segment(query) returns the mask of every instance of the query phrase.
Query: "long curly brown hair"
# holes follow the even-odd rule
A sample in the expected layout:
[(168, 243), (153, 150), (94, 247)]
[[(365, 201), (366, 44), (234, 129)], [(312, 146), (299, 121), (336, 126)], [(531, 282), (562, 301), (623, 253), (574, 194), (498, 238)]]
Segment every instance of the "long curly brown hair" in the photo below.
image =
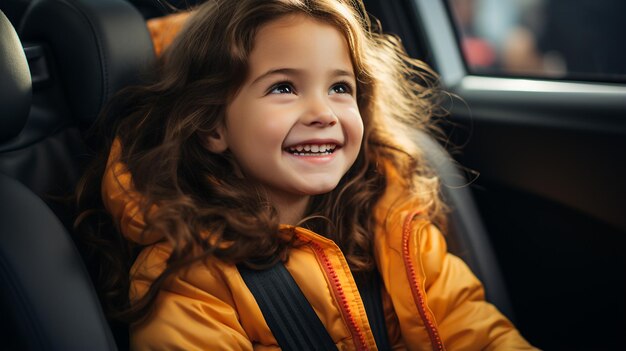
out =
[[(218, 154), (207, 151), (206, 137), (224, 122), (226, 106), (246, 78), (248, 57), (254, 45), (255, 33), (266, 23), (287, 15), (303, 14), (332, 25), (346, 36), (357, 80), (357, 100), (364, 125), (363, 143), (356, 161), (332, 192), (312, 197), (301, 224), (335, 241), (343, 251), (353, 271), (370, 271), (375, 265), (373, 255), (374, 209), (386, 188), (385, 164), (392, 164), (407, 183), (407, 197), (416, 197), (433, 220), (442, 222), (444, 207), (438, 195), (438, 182), (425, 165), (407, 133), (410, 128), (434, 131), (432, 116), (437, 112), (436, 100), (439, 95), (434, 74), (423, 62), (409, 57), (396, 37), (382, 33), (378, 23), (371, 20), (360, 0), (210, 0), (197, 8), (177, 38), (157, 61), (153, 79), (144, 85), (127, 88), (113, 101), (100, 120), (98, 130), (100, 152), (78, 186), (76, 194), (81, 215), (76, 220), (77, 231), (88, 238), (101, 261), (99, 290), (108, 309), (113, 315), (133, 321), (145, 316), (169, 275), (199, 259), (215, 257), (227, 262), (269, 265), (287, 258), (295, 239), (280, 235), (278, 215), (257, 185), (245, 178), (232, 177), (234, 170), (228, 152)], [(159, 232), (172, 244), (172, 253), (162, 274), (139, 301), (128, 307), (129, 269), (138, 248), (127, 242), (116, 230), (103, 206), (100, 189), (109, 149), (116, 138), (122, 143), (120, 160), (128, 167), (136, 191), (142, 195), (141, 205), (146, 223), (145, 232)]]

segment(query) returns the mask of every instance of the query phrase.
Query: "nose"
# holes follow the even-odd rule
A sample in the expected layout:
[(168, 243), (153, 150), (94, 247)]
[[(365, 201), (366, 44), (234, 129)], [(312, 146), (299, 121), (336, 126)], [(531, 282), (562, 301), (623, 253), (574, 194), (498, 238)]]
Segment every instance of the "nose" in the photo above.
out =
[(302, 119), (302, 123), (308, 126), (321, 128), (333, 126), (338, 122), (337, 116), (333, 110), (328, 100), (321, 97), (311, 97), (307, 103), (306, 110)]

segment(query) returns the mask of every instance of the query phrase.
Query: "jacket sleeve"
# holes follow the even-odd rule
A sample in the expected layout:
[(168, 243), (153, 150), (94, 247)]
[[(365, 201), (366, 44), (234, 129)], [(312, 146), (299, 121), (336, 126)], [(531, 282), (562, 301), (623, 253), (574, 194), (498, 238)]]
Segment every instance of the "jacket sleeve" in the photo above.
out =
[(445, 238), (435, 226), (429, 224), (420, 228), (418, 237), (419, 253), (425, 277), (425, 287), (428, 305), (434, 316), (443, 342), (448, 350), (536, 350), (520, 334), (510, 321), (491, 304), (486, 301), (482, 285), (469, 268), (462, 260), (448, 252)]
[[(131, 350), (252, 350), (253, 346), (239, 321), (230, 292), (219, 281), (216, 271), (199, 263), (169, 279), (160, 292), (154, 305), (154, 309), (143, 322), (131, 326)], [(134, 267), (131, 291), (131, 301), (145, 293), (151, 283), (161, 271), (169, 254), (165, 244), (158, 244), (144, 250), (138, 258)]]

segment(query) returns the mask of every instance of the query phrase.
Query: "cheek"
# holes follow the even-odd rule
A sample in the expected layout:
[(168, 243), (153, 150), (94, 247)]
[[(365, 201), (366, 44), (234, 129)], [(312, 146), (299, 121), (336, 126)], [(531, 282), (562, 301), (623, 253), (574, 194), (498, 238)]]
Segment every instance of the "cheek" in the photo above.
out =
[(252, 104), (252, 103), (243, 108), (238, 109), (237, 114), (232, 116), (230, 120), (229, 127), (231, 131), (231, 146), (238, 154), (242, 153), (251, 157), (258, 157), (259, 154), (265, 155), (269, 155), (282, 150), (282, 145), (285, 138), (289, 131), (291, 126), (285, 117), (285, 112), (280, 109), (270, 107), (259, 104)]
[(364, 130), (364, 126), (362, 118), (359, 111), (357, 107), (347, 109), (346, 117), (347, 116), (345, 124), (347, 129), (346, 131), (348, 135), (352, 140), (357, 141), (358, 146), (359, 148), (362, 141)]
[(300, 113), (301, 114), (302, 108), (299, 104), (293, 103), (288, 104), (284, 103), (269, 103), (265, 104), (258, 104), (253, 111), (249, 111), (255, 116), (254, 127), (259, 137), (264, 139), (266, 143), (279, 144), (281, 146), (293, 127), (297, 124)]
[(264, 139), (266, 143), (274, 145), (279, 145), (282, 147), (284, 140), (293, 126), (289, 118), (287, 118), (284, 112), (278, 111), (273, 111), (273, 113), (269, 113), (262, 117), (263, 119), (262, 123), (257, 123), (257, 133), (263, 135), (259, 137)]

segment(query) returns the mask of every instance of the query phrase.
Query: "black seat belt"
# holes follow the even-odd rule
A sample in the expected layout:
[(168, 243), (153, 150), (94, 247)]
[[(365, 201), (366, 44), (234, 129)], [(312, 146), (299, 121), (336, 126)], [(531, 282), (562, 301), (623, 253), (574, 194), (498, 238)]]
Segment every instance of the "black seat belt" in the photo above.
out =
[[(241, 276), (255, 298), (273, 334), (282, 350), (337, 350), (333, 340), (297, 284), (282, 262), (280, 262), (272, 267), (264, 270), (254, 270), (246, 267), (242, 264), (237, 266)], [(379, 350), (390, 350), (382, 304), (381, 291), (381, 281), (378, 271), (367, 274), (358, 273), (355, 277), (377, 345)]]
[(282, 350), (294, 351), (307, 350), (337, 350), (333, 340), (295, 281), (282, 262), (264, 270), (254, 270), (241, 265), (237, 266), (244, 281), (254, 296), (273, 334)]

